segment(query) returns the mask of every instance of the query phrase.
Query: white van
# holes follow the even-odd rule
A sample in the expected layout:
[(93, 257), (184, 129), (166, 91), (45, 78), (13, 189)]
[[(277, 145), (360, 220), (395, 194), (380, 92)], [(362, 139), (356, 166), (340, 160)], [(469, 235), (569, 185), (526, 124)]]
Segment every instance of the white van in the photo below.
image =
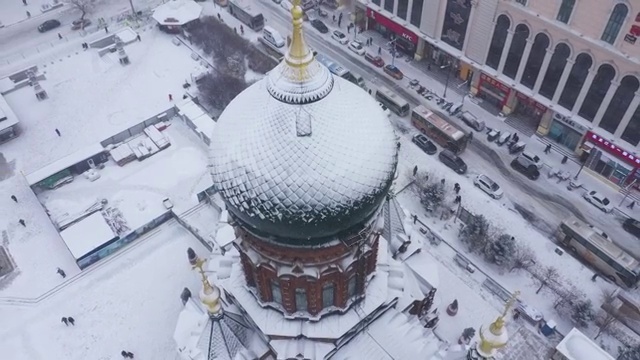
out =
[(278, 31), (269, 26), (264, 26), (263, 31), (263, 38), (276, 47), (279, 48), (283, 47), (285, 45), (285, 41), (284, 39)]

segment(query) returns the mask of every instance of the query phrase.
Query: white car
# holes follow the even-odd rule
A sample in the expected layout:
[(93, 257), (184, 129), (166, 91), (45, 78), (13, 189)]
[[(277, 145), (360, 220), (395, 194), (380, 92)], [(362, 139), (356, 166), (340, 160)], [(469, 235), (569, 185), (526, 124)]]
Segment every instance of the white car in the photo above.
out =
[(280, 3), (280, 6), (286, 10), (290, 12), (293, 6), (290, 1), (286, 0), (282, 0)]
[(499, 199), (503, 196), (503, 192), (499, 185), (485, 175), (478, 175), (474, 181), (474, 185), (482, 190), (495, 199)]
[(604, 212), (607, 213), (611, 212), (613, 209), (613, 205), (609, 199), (595, 191), (589, 191), (591, 192), (586, 192), (583, 196), (585, 200), (586, 200), (590, 203)]
[(378, 104), (388, 118), (389, 117), (391, 116), (391, 113), (389, 109), (383, 104), (379, 102), (378, 103)]
[(343, 33), (337, 30), (336, 30), (332, 32), (331, 38), (337, 41), (342, 45), (347, 44), (348, 40), (347, 36)]
[(527, 160), (532, 164), (536, 166), (539, 170), (542, 168), (543, 164), (541, 159), (536, 155), (526, 151), (523, 151), (519, 156)]
[(365, 50), (361, 43), (357, 41), (351, 41), (348, 46), (349, 50), (350, 50), (357, 54), (362, 56), (363, 55), (365, 54)]

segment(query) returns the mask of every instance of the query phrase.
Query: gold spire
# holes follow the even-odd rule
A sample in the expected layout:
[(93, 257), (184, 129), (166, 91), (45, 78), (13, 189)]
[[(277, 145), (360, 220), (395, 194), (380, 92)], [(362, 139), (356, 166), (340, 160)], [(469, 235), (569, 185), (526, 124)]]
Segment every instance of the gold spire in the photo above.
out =
[(505, 307), (502, 314), (490, 325), (490, 331), (495, 335), (501, 334), (501, 331), (504, 326), (504, 320), (509, 310), (519, 295), (521, 291), (517, 291), (509, 298), (505, 304)]
[(220, 290), (209, 282), (208, 278), (203, 268), (206, 260), (198, 257), (193, 250), (189, 247), (189, 260), (192, 266), (192, 268), (197, 270), (201, 276), (201, 280), (203, 287), (200, 297), (202, 302), (207, 308), (209, 314), (213, 315), (219, 313), (221, 309), (221, 306), (219, 302), (220, 296)]
[(303, 11), (300, 5), (302, 0), (293, 0), (293, 5), (291, 9), (293, 27), (292, 40), (288, 52), (285, 57), (286, 63), (293, 68), (298, 70), (301, 79), (303, 78), (302, 74), (306, 66), (313, 60), (313, 56), (304, 39), (303, 34)]
[(505, 319), (509, 310), (513, 305), (515, 301), (520, 294), (520, 291), (516, 291), (506, 302), (502, 313), (489, 327), (490, 334), (484, 334), (481, 327), (479, 334), (480, 342), (477, 347), (485, 354), (491, 354), (496, 349), (506, 346), (509, 337), (504, 333)]

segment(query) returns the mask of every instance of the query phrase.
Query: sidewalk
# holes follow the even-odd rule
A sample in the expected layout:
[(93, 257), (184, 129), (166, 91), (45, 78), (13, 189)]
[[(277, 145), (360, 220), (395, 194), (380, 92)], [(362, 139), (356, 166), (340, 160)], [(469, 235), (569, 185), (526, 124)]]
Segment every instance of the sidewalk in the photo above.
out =
[[(27, 5), (24, 5), (21, 0), (0, 0), (2, 2), (1, 6), (2, 10), (0, 13), (0, 28), (7, 28), (11, 26), (25, 21), (39, 18), (52, 12), (57, 12), (67, 7), (65, 4), (59, 7), (46, 12), (41, 12), (41, 5), (51, 3), (51, 1), (47, 1), (27, 0)], [(28, 17), (26, 13), (28, 10), (32, 17)]]

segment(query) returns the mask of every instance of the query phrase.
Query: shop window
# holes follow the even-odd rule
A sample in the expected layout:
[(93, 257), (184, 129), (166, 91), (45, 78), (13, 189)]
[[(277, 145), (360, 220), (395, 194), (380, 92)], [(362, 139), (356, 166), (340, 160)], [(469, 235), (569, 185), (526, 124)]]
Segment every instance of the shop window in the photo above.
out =
[(421, 24), (423, 5), (424, 0), (413, 0), (412, 6), (410, 23), (415, 26), (419, 28)]
[(389, 12), (392, 13), (393, 13), (394, 4), (395, 0), (384, 0), (384, 9)]
[(618, 3), (614, 8), (611, 14), (608, 22), (603, 32), (601, 39), (602, 40), (610, 44), (614, 44), (622, 26), (623, 25), (628, 13), (628, 7), (624, 4)]
[(559, 43), (555, 48), (549, 64), (549, 66), (545, 75), (539, 91), (540, 94), (548, 99), (552, 99), (558, 86), (560, 80), (565, 68), (567, 65), (567, 60), (570, 55), (570, 48), (564, 43)]
[(547, 35), (543, 33), (538, 33), (535, 37), (529, 56), (527, 60), (521, 81), (522, 84), (531, 89), (533, 89), (535, 83), (540, 73), (541, 67), (545, 57), (547, 48), (549, 47), (550, 41)]
[(306, 290), (303, 288), (296, 288), (295, 292), (295, 296), (296, 310), (299, 311), (307, 311), (307, 301)]
[(407, 20), (408, 2), (410, 0), (398, 0), (397, 16), (405, 20)]
[(379, 6), (381, 5), (381, 0), (372, 0), (373, 3)]
[(516, 26), (516, 27), (503, 72), (507, 77), (514, 79), (520, 65), (521, 65), (522, 55), (524, 51), (525, 45), (530, 33), (529, 29), (525, 24), (520, 24)]
[(453, 0), (448, 0), (447, 3), (443, 25), (441, 39), (446, 43), (459, 50), (462, 49), (465, 39), (469, 19), (471, 10), (471, 4), (465, 1)]
[(578, 114), (588, 121), (593, 121), (598, 110), (601, 105), (604, 98), (611, 85), (611, 81), (615, 78), (615, 70), (610, 64), (604, 64), (599, 67), (593, 80)]
[(573, 9), (575, 5), (575, 0), (562, 0), (562, 2), (556, 19), (561, 22), (567, 24), (571, 16)]
[(637, 146), (640, 142), (640, 106), (637, 107), (628, 125), (622, 134), (621, 139), (635, 146)]
[(335, 301), (335, 288), (334, 283), (328, 283), (324, 285), (323, 284), (322, 293), (322, 307), (325, 308), (329, 307), (334, 305)]
[(356, 292), (356, 278), (355, 274), (351, 276), (348, 281), (347, 294), (349, 298), (355, 296)]
[(503, 14), (497, 18), (495, 27), (489, 50), (486, 61), (486, 65), (492, 68), (497, 70), (499, 65), (500, 60), (504, 47), (505, 47), (506, 39), (511, 23), (508, 17)]
[(640, 84), (638, 80), (635, 76), (628, 75), (623, 78), (610, 103), (599, 125), (603, 129), (613, 134), (617, 128), (632, 100), (633, 100), (635, 93), (638, 89)]
[(571, 111), (573, 107), (588, 75), (588, 72), (593, 63), (592, 57), (588, 54), (582, 53), (577, 56), (566, 84), (562, 92), (561, 96), (558, 102), (558, 104)]
[(271, 280), (271, 289), (272, 301), (279, 304), (282, 304), (282, 295), (279, 283), (275, 280)]

